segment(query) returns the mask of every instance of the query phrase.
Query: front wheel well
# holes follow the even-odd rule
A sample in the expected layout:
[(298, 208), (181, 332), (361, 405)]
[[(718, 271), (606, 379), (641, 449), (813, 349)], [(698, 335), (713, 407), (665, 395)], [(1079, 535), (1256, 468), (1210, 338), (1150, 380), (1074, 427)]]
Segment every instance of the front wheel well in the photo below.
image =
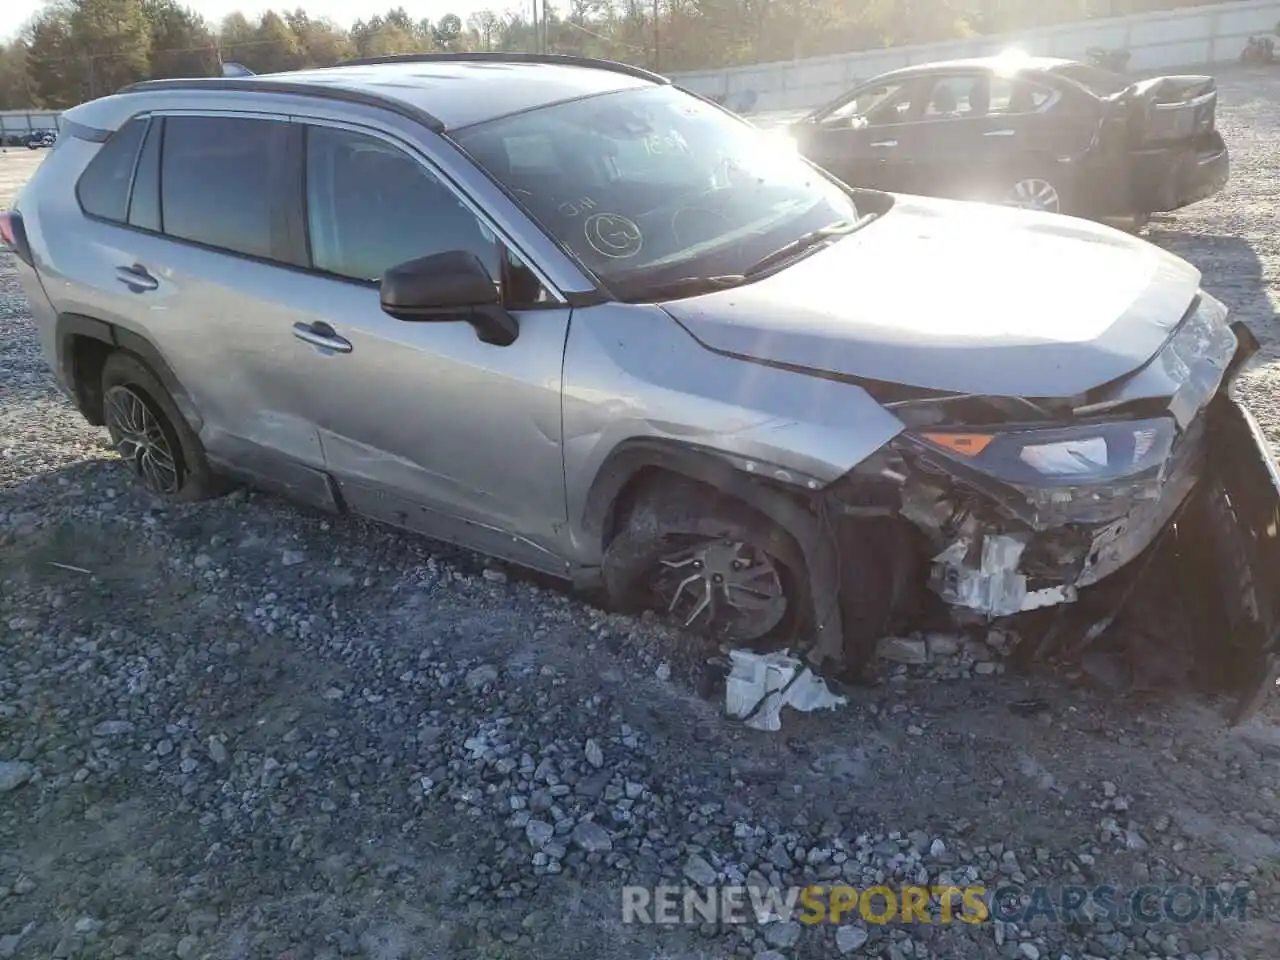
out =
[[(606, 514), (602, 530), (602, 547), (607, 547), (623, 529), (638, 503), (662, 490), (665, 495), (697, 500), (709, 506), (727, 502), (748, 510), (757, 515), (762, 523), (774, 523), (766, 513), (753, 504), (754, 497), (737, 495), (728, 485), (659, 465), (647, 465), (639, 468), (625, 482), (614, 498)], [(799, 507), (800, 503), (787, 492), (770, 485), (766, 491), (769, 496), (783, 496)], [(760, 481), (745, 477), (739, 482), (761, 488)]]

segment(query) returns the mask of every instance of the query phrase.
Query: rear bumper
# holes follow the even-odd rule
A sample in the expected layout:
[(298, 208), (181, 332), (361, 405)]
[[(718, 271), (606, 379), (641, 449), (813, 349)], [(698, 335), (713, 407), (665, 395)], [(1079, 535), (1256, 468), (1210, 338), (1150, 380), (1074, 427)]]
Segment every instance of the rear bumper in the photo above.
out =
[(1131, 154), (1131, 178), (1134, 213), (1168, 212), (1179, 209), (1216, 194), (1225, 186), (1230, 176), (1229, 152), (1220, 134), (1214, 131), (1192, 144)]

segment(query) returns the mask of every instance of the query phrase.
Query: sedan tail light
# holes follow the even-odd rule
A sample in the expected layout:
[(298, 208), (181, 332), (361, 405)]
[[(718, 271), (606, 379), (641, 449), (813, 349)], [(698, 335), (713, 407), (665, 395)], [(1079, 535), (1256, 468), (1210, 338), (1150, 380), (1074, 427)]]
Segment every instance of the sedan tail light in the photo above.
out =
[(19, 258), (29, 265), (33, 265), (33, 259), (21, 215), (15, 211), (0, 212), (0, 242), (6, 247), (14, 251)]

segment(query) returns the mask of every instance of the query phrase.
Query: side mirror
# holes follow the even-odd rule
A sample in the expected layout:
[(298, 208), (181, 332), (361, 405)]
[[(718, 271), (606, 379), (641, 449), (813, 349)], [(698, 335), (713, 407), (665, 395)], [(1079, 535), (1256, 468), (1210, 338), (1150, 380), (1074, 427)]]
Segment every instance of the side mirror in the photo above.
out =
[(484, 264), (474, 254), (459, 250), (436, 254), (403, 263), (386, 271), (381, 282), (381, 308), (389, 315), (401, 320), (421, 322), (469, 322), (483, 342), (501, 346), (511, 345), (518, 337), (518, 326), (514, 317), (502, 307), (498, 288)]

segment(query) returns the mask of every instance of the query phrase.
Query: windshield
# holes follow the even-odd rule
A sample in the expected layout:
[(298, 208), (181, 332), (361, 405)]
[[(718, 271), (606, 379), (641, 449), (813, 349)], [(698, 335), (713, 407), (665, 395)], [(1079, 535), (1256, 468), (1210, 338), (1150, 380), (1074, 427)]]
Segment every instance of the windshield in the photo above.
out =
[(1081, 63), (1072, 63), (1055, 68), (1054, 72), (1080, 84), (1097, 96), (1105, 97), (1123, 91), (1133, 83), (1132, 79), (1116, 73)]
[(623, 91), (558, 104), (468, 127), (453, 136), (488, 173), (512, 191), (535, 219), (610, 286), (647, 286), (685, 278), (740, 274), (763, 257), (814, 230), (858, 217), (852, 198), (775, 138), (703, 101), (665, 85)]

